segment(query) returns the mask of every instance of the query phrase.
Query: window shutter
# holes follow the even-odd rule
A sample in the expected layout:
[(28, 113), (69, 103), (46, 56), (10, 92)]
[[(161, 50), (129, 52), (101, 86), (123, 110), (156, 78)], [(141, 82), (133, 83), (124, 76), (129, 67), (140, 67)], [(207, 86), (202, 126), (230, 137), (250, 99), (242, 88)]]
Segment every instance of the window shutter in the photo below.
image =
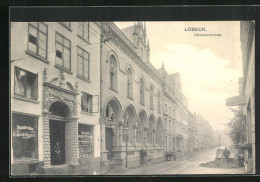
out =
[(99, 113), (99, 95), (93, 95), (93, 100), (92, 104), (93, 112), (91, 113)]

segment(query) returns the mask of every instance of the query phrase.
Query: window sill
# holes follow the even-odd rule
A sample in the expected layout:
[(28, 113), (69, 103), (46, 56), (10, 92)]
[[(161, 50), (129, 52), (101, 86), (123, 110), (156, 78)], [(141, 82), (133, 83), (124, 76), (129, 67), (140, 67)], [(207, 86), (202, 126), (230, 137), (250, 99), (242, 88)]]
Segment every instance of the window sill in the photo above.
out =
[(17, 95), (13, 95), (13, 98), (16, 99), (17, 99), (25, 101), (34, 103), (39, 104), (40, 102), (40, 101), (27, 98), (20, 96)]
[(46, 59), (28, 50), (24, 51), (27, 52), (25, 53), (31, 56), (44, 62), (48, 64), (49, 64), (49, 61)]
[(111, 88), (108, 88), (111, 90), (117, 93), (118, 93), (118, 91)]
[(144, 106), (146, 105), (143, 103), (139, 103)]
[(77, 35), (78, 37), (83, 40), (90, 45), (92, 44), (88, 41), (90, 40), (87, 40), (87, 39), (83, 37), (78, 34)]
[(67, 29), (72, 32), (72, 31), (71, 27), (69, 27), (66, 25), (60, 22), (59, 23)]
[(69, 70), (57, 64), (55, 64), (55, 67), (64, 71), (72, 75), (73, 73)]
[(88, 79), (82, 76), (77, 74), (77, 77), (87, 82), (91, 83), (92, 82)]
[(40, 161), (37, 159), (14, 159), (13, 164), (24, 163), (37, 163)]
[(127, 96), (128, 99), (133, 100), (135, 99), (128, 97)]
[(91, 116), (95, 116), (93, 115), (95, 114), (84, 111), (82, 111), (79, 113)]

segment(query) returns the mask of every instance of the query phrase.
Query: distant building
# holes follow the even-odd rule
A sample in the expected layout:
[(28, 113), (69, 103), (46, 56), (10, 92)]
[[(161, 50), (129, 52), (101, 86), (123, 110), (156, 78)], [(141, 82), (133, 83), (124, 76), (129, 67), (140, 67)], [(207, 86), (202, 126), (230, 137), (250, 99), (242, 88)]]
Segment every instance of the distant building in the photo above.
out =
[(213, 147), (212, 143), (213, 141), (213, 132), (212, 127), (206, 119), (202, 116), (198, 114), (195, 115), (196, 120), (198, 136), (199, 149), (209, 149)]
[(198, 135), (196, 119), (194, 115), (195, 114), (192, 114), (189, 110), (188, 113), (188, 149), (189, 153), (191, 153), (198, 150)]

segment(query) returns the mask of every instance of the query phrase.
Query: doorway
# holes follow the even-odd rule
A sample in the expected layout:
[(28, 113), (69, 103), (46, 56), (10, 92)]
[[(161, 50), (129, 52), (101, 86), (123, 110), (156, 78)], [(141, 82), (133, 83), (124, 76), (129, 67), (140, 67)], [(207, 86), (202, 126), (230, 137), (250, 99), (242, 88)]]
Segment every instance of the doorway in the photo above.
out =
[(50, 134), (51, 160), (51, 165), (58, 165), (65, 164), (65, 122), (53, 120), (50, 120)]
[(112, 130), (111, 128), (106, 127), (105, 134), (106, 136), (105, 141), (106, 145), (106, 149), (108, 152), (107, 158), (110, 160), (112, 159), (112, 147), (113, 143)]

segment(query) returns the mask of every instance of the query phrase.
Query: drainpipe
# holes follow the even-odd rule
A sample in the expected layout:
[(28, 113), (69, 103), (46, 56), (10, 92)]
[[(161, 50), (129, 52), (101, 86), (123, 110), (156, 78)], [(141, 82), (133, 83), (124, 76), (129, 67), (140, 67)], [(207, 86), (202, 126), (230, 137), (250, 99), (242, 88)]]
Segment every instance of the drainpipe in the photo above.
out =
[(103, 118), (102, 105), (103, 107), (102, 100), (102, 88), (103, 90), (102, 85), (103, 80), (102, 77), (102, 55), (103, 43), (103, 39), (102, 26), (101, 24), (101, 29), (100, 46), (100, 146), (101, 154), (100, 152), (101, 157), (100, 164), (102, 166), (104, 165), (103, 158), (103, 133), (102, 128), (103, 122)]

